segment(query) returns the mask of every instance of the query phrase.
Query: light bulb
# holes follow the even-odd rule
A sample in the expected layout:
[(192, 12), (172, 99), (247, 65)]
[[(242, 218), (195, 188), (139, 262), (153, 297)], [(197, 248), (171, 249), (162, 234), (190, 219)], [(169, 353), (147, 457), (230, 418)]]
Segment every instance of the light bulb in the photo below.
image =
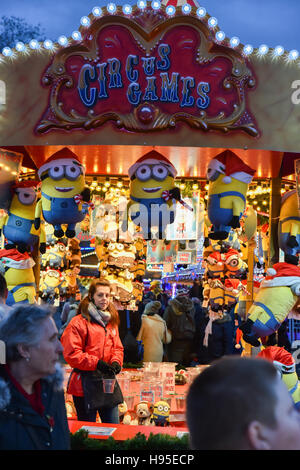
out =
[(253, 46), (249, 44), (248, 44), (244, 46), (243, 50), (244, 54), (249, 55), (253, 52)]
[(11, 56), (13, 53), (12, 49), (9, 47), (4, 47), (2, 50), (2, 54), (7, 57)]
[(225, 33), (222, 31), (218, 31), (215, 36), (218, 41), (223, 41), (225, 38)]
[(240, 43), (240, 39), (237, 37), (232, 37), (230, 40), (230, 44), (232, 48), (233, 46), (233, 48), (238, 46)]
[(80, 21), (81, 25), (85, 27), (91, 26), (90, 25), (91, 23), (89, 17), (87, 16), (83, 16)]
[(166, 7), (166, 12), (168, 16), (171, 16), (175, 14), (176, 10), (176, 8), (172, 5), (170, 5)]
[(92, 12), (95, 17), (98, 17), (102, 15), (102, 9), (99, 7), (97, 6), (93, 8)]
[(25, 50), (26, 47), (24, 43), (20, 41), (18, 42), (17, 42), (15, 47), (17, 51), (21, 52)]
[(198, 17), (202, 18), (206, 16), (206, 9), (204, 7), (200, 7), (196, 10), (198, 11), (196, 12)]
[(66, 36), (63, 35), (58, 38), (58, 43), (63, 46), (67, 45), (68, 44), (68, 40)]
[(214, 17), (210, 17), (208, 21), (208, 24), (211, 28), (215, 28), (217, 26), (218, 22), (218, 20)]

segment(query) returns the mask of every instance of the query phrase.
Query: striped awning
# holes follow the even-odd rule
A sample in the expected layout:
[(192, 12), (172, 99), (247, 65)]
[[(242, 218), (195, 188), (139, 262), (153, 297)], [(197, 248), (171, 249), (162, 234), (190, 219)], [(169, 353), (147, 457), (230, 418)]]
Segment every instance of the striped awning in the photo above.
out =
[(161, 3), (162, 5), (167, 6), (171, 5), (172, 6), (176, 7), (180, 7), (186, 4), (188, 4), (197, 8), (201, 5), (195, 0), (162, 0)]

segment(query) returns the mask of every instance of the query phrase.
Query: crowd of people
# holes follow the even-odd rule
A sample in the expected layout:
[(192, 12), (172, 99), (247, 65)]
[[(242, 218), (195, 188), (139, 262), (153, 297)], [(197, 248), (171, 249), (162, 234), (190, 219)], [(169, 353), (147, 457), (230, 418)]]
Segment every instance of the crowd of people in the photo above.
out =
[[(12, 308), (6, 307), (7, 290), (5, 279), (0, 276), (0, 341), (5, 343), (5, 361), (0, 362), (0, 450), (70, 450), (70, 439), (64, 397), (63, 363), (69, 364), (73, 369), (66, 389), (72, 396), (79, 420), (95, 422), (97, 412), (104, 423), (119, 423), (118, 405), (123, 402), (122, 392), (116, 379), (124, 364), (124, 347), (120, 333), (120, 317), (110, 300), (111, 287), (108, 281), (96, 279), (91, 283), (87, 294), (76, 308), (67, 308), (62, 312), (63, 324), (59, 330), (54, 319), (55, 309), (48, 305), (17, 305)], [(193, 382), (187, 394), (187, 424), (190, 434), (190, 446), (192, 450), (265, 449), (300, 449), (300, 416), (288, 391), (272, 363), (262, 359), (236, 357), (230, 356), (209, 358), (211, 366), (205, 369)], [(136, 338), (144, 344), (143, 360), (159, 362), (163, 360), (188, 365), (197, 360), (195, 345), (201, 333), (205, 315), (201, 308), (201, 286), (196, 281), (189, 292), (179, 288), (176, 297), (165, 302), (145, 294)], [(109, 394), (104, 393), (103, 383), (108, 379), (113, 380), (113, 391)]]

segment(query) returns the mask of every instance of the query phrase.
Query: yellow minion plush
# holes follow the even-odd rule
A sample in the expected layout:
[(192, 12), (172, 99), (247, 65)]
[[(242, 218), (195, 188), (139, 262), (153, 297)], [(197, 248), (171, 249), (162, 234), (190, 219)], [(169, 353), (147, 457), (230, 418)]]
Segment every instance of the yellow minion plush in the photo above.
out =
[[(146, 240), (152, 238), (151, 229), (152, 226), (158, 226), (158, 239), (164, 239), (167, 225), (173, 223), (175, 218), (175, 207), (174, 200), (180, 200), (180, 193), (179, 189), (175, 187), (174, 178), (176, 177), (177, 171), (171, 162), (161, 154), (153, 150), (149, 152), (136, 161), (128, 170), (130, 181), (130, 201), (127, 207), (128, 214), (136, 226), (140, 227), (143, 236)], [(125, 228), (123, 223), (122, 229)]]
[(154, 404), (153, 411), (151, 418), (151, 422), (154, 422), (155, 425), (158, 426), (164, 427), (169, 425), (170, 417), (170, 406), (168, 402), (164, 400), (160, 400)]
[(241, 259), (242, 255), (242, 253), (238, 252), (239, 251), (233, 249), (229, 249), (225, 255), (225, 273), (226, 277), (233, 278), (245, 279), (247, 277), (248, 267), (246, 262), (245, 262)]
[(231, 229), (240, 227), (240, 220), (244, 212), (246, 205), (246, 196), (248, 185), (252, 179), (255, 171), (247, 165), (235, 154), (229, 150), (225, 150), (210, 161), (207, 171), (207, 178), (209, 182), (208, 199), (208, 215), (209, 219), (213, 225), (212, 230), (209, 235), (209, 238), (217, 240), (226, 240)]
[(206, 265), (206, 272), (207, 278), (212, 279), (223, 279), (224, 277), (224, 255), (222, 254), (218, 251), (214, 251), (208, 255), (205, 261)]
[(46, 301), (52, 301), (60, 296), (60, 290), (64, 280), (62, 273), (58, 270), (47, 267), (45, 271), (42, 274), (40, 281), (39, 292), (42, 299)]
[(285, 255), (285, 261), (297, 265), (298, 263), (298, 254), (300, 251), (300, 216), (298, 206), (298, 198), (296, 190), (287, 192), (283, 195), (278, 228), (278, 236), (279, 246)]
[(257, 357), (260, 357), (264, 359), (269, 360), (273, 363), (279, 372), (281, 377), (283, 381), (286, 385), (292, 397), (294, 402), (297, 409), (300, 410), (300, 387), (296, 370), (296, 366), (295, 361), (291, 353), (286, 350), (282, 347), (274, 346), (269, 346), (264, 349), (258, 353)]
[(33, 304), (36, 300), (36, 287), (35, 278), (33, 270), (35, 263), (28, 253), (21, 253), (15, 249), (2, 249), (0, 252), (0, 269), (3, 273), (8, 287), (8, 296), (6, 302), (7, 305), (11, 306), (17, 303)]
[(37, 244), (40, 242), (40, 251), (44, 254), (46, 247), (46, 237), (43, 223), (37, 230), (34, 226), (35, 213), (38, 196), (36, 188), (39, 183), (36, 181), (25, 181), (17, 183), (12, 186), (12, 190), (13, 194), (7, 214), (0, 221), (0, 235), (2, 229), (6, 241), (5, 245), (6, 249), (10, 249), (17, 248), (19, 252), (32, 252)]
[[(58, 238), (65, 236), (72, 239), (75, 235), (75, 224), (84, 220), (86, 213), (86, 208), (83, 207), (85, 202), (90, 204), (90, 192), (89, 188), (85, 187), (84, 172), (84, 168), (78, 159), (76, 155), (67, 148), (63, 148), (51, 156), (38, 170), (38, 175), (41, 181), (41, 198), (36, 207), (35, 216), (35, 227), (39, 228), (41, 214), (46, 222), (54, 226), (54, 236)], [(67, 225), (65, 233), (61, 225)]]
[(254, 301), (249, 310), (247, 320), (241, 324), (240, 328), (243, 333), (243, 337), (245, 341), (256, 347), (261, 345), (258, 338), (266, 337), (277, 331), (280, 326), (294, 306), (300, 293), (300, 267), (283, 262), (274, 264), (274, 266), (268, 270), (268, 276), (262, 281), (259, 289)]

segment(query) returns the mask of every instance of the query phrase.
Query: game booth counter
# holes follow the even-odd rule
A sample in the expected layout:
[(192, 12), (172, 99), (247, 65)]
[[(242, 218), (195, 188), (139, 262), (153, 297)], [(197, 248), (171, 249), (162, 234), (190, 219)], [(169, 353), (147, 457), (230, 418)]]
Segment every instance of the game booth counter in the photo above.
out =
[[(70, 37), (60, 36), (57, 41), (17, 43), (15, 48), (5, 47), (0, 55), (1, 98), (0, 105), (0, 154), (1, 266), (9, 287), (9, 306), (21, 302), (47, 302), (57, 307), (57, 323), (61, 326), (64, 305), (78, 302), (85, 294), (91, 279), (101, 276), (111, 281), (113, 298), (124, 324), (140, 317), (139, 306), (145, 292), (152, 290), (156, 298), (165, 290), (173, 298), (181, 286), (190, 287), (199, 278), (203, 287), (203, 307), (209, 320), (205, 338), (207, 346), (213, 321), (231, 316), (235, 326), (235, 345), (245, 355), (250, 355), (277, 331), (293, 309), (300, 293), (298, 259), (300, 236), (298, 200), (300, 167), (298, 122), (300, 117), (297, 84), (299, 68), (298, 52), (276, 47), (243, 45), (237, 37), (228, 38), (220, 28), (217, 19), (195, 2), (181, 3), (140, 0), (133, 6), (108, 3), (106, 7), (95, 7)], [(207, 365), (201, 364), (179, 371), (180, 364), (152, 363), (134, 371), (125, 366), (119, 377), (126, 406), (120, 412), (123, 423), (115, 426), (104, 424), (89, 435), (102, 439), (111, 435), (121, 440), (140, 431), (176, 434), (187, 432), (185, 420), (185, 397), (190, 383)], [(94, 424), (77, 422), (71, 398), (65, 394), (71, 432)], [(138, 419), (137, 408), (141, 401), (148, 410), (147, 426)], [(164, 401), (160, 415), (154, 406)], [(70, 370), (66, 366), (66, 384)]]

